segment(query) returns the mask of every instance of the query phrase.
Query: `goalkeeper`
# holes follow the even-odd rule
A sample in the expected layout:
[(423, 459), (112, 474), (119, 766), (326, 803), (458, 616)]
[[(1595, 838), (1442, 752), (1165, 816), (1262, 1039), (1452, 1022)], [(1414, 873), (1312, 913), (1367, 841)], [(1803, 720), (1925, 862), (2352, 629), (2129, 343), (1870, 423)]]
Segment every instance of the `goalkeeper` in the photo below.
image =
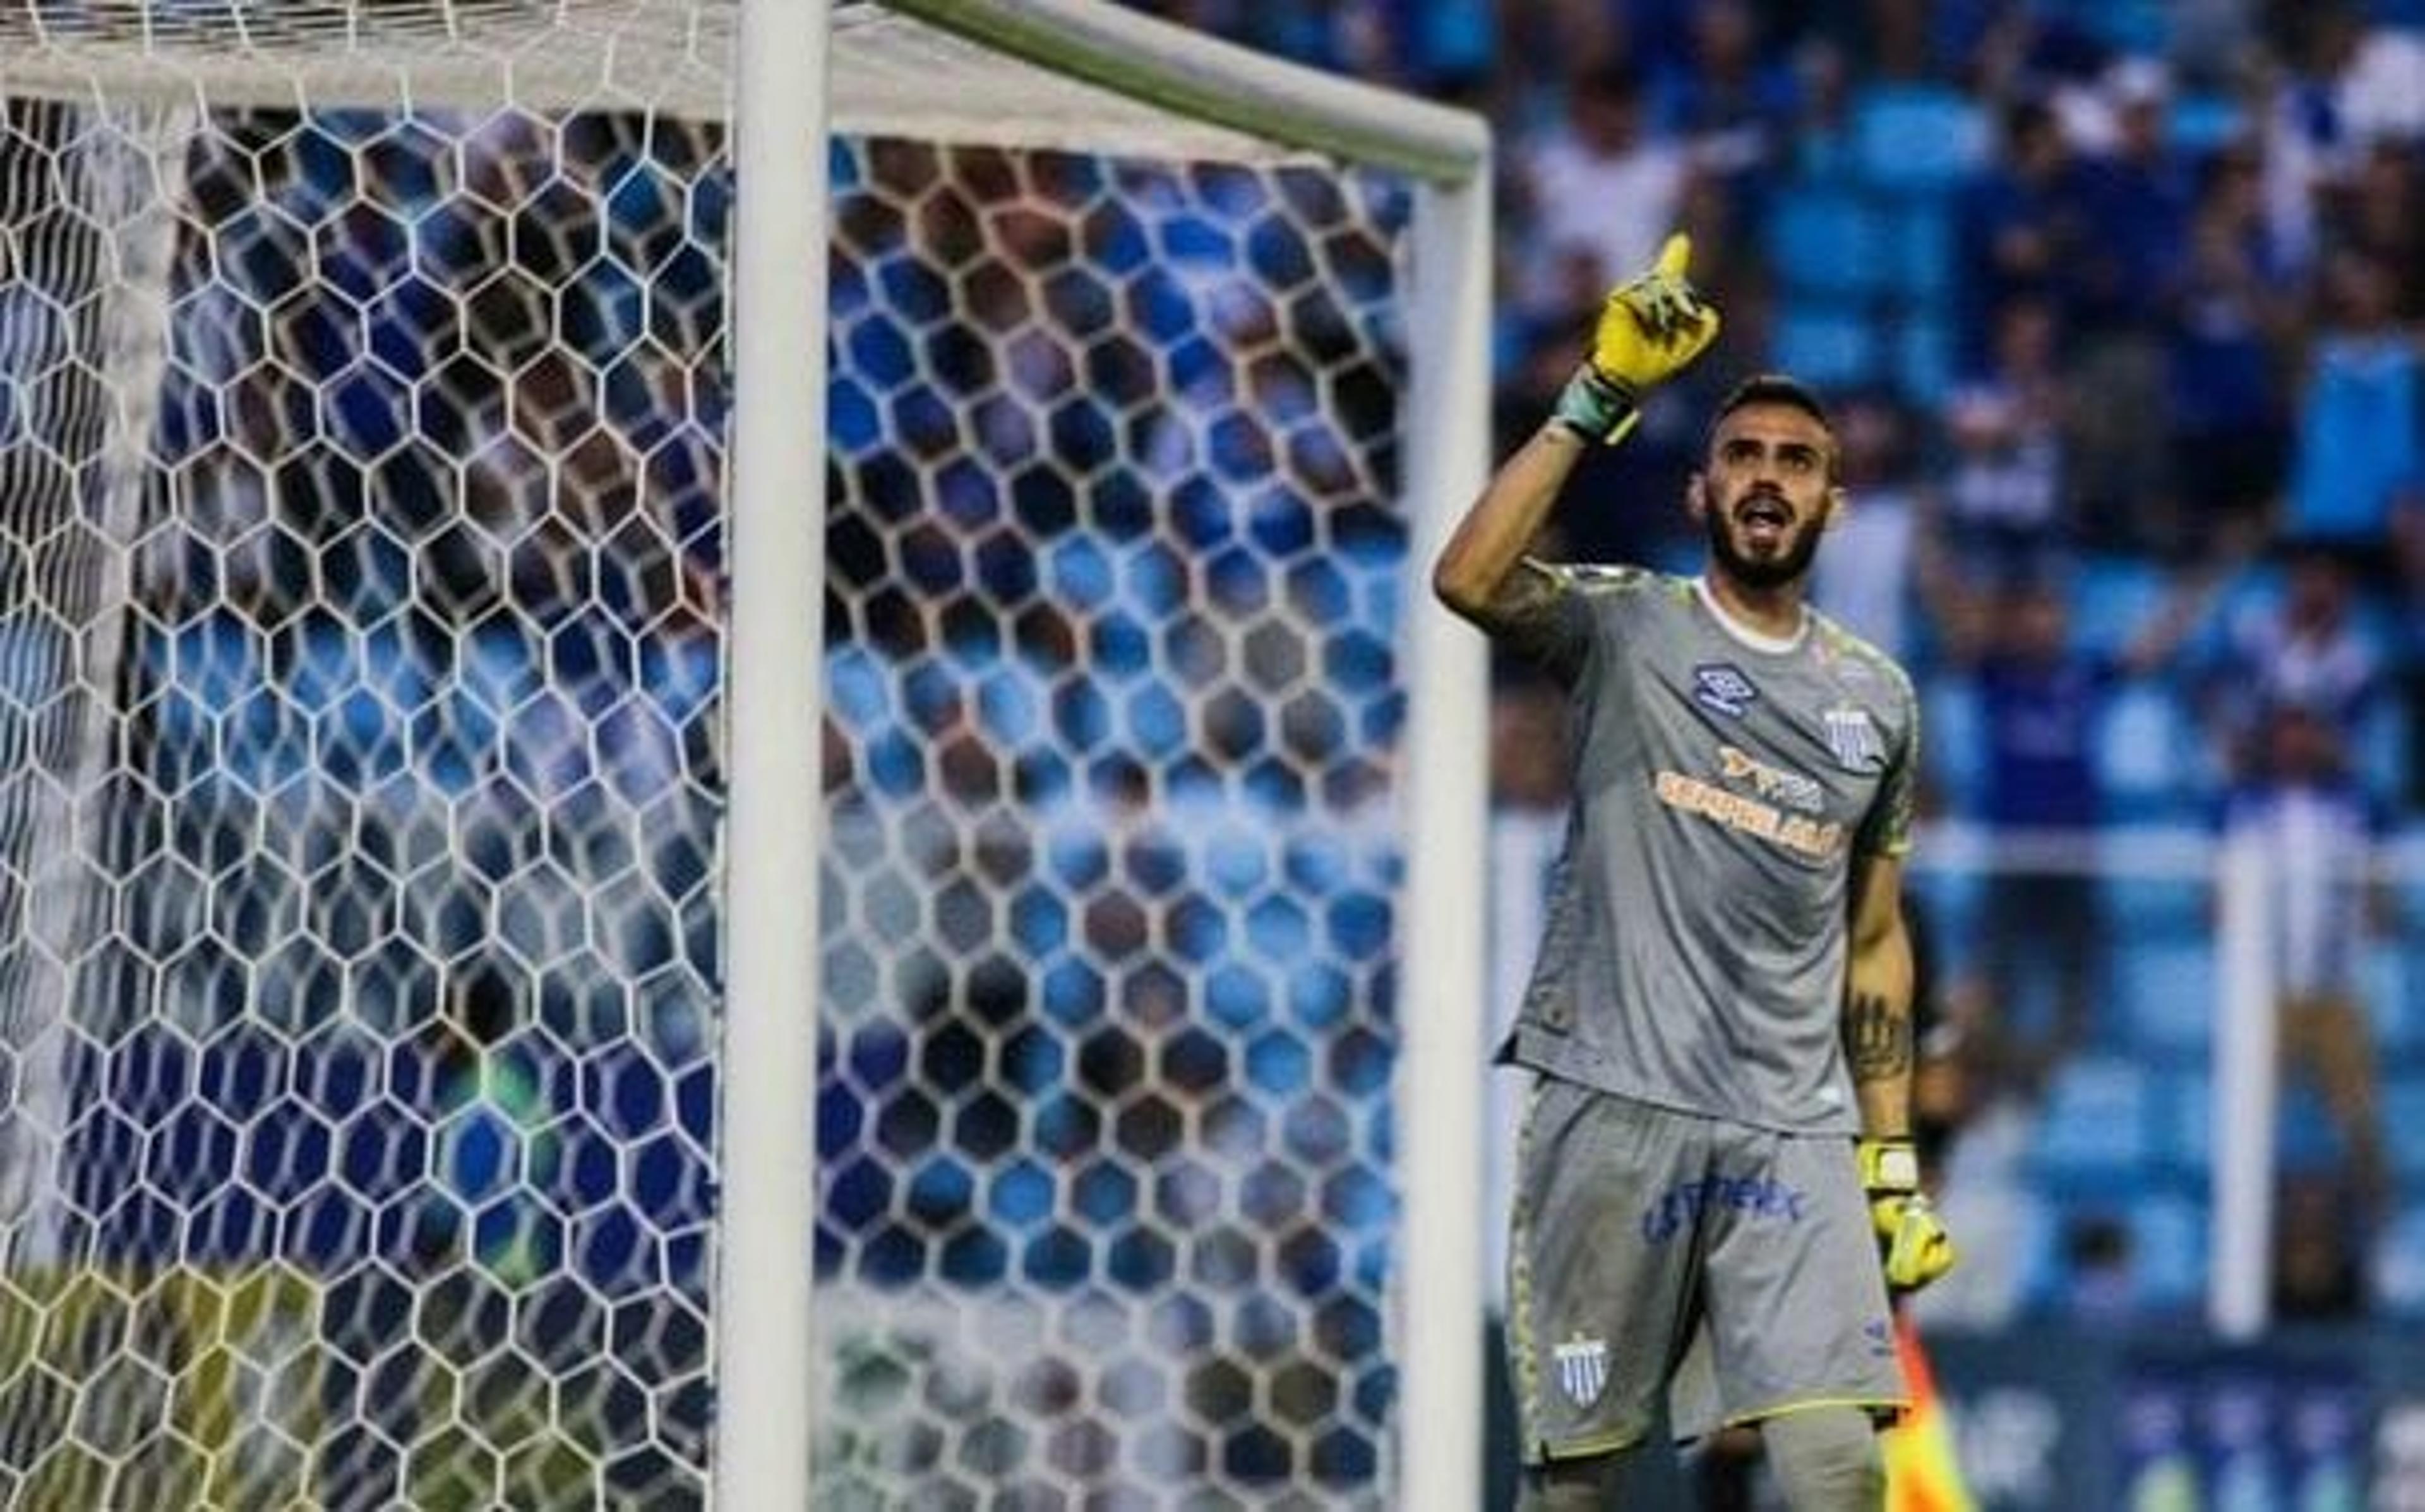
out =
[(1550, 672), (1569, 692), (1574, 804), (1534, 971), (1502, 1059), (1531, 1071), (1510, 1244), (1509, 1363), (1518, 1393), (1528, 1508), (1600, 1508), (1614, 1496), (1625, 1455), (1650, 1432), (1662, 1393), (1677, 1438), (1757, 1423), (1780, 1488), (1796, 1509), (1876, 1508), (1885, 1485), (1874, 1428), (1905, 1403), (1887, 1292), (1920, 1287), (1952, 1265), (1953, 1251), (1920, 1190), (1909, 1123), (1912, 962), (1899, 901), (1919, 751), (1915, 697), (1898, 666), (1805, 605), (1808, 566), (1843, 499), (1835, 480), (1839, 450), (1819, 399), (1789, 377), (1753, 377), (1720, 402), (1683, 504), (1708, 538), (1699, 576), (1542, 563), (1526, 554), (1584, 449), (1624, 438), (1649, 390), (1694, 360), (1718, 334), (1719, 315), (1687, 282), (1688, 242), (1676, 236), (1648, 272), (1609, 294), (1588, 354), (1548, 422), (1502, 466), (1435, 565), (1435, 590), (1449, 608)]

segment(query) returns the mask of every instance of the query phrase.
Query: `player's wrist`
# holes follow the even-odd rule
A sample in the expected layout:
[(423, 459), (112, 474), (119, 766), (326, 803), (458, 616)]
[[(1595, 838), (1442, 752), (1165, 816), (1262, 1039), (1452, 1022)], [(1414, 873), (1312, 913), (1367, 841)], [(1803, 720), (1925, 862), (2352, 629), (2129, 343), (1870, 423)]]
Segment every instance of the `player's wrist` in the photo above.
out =
[(1639, 395), (1632, 386), (1598, 369), (1593, 363), (1581, 363), (1563, 388), (1552, 410), (1551, 422), (1588, 441), (1610, 443), (1621, 438), (1638, 409)]
[(1865, 1136), (1856, 1142), (1856, 1157), (1862, 1186), (1872, 1194), (1907, 1194), (1917, 1192), (1920, 1186), (1917, 1147), (1909, 1136)]

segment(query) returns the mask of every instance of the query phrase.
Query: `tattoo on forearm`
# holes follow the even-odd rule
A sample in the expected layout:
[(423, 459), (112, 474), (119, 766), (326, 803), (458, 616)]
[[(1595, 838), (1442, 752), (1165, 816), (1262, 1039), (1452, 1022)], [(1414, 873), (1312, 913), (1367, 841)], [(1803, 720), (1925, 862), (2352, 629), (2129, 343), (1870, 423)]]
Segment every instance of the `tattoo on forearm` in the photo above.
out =
[(1846, 1011), (1845, 1039), (1853, 1077), (1859, 1082), (1907, 1074), (1912, 1065), (1911, 1022), (1908, 1013), (1891, 1007), (1883, 995), (1865, 994), (1855, 996)]

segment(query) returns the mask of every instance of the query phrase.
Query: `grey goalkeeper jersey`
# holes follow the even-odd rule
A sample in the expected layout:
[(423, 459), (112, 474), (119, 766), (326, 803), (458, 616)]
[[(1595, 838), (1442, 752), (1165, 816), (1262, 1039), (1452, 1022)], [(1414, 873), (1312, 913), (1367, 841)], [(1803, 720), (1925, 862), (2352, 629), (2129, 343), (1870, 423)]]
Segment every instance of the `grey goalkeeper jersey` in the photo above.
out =
[(1839, 1032), (1855, 855), (1900, 856), (1908, 847), (1918, 748), (1917, 705), (1907, 677), (1888, 658), (1812, 611), (1791, 640), (1761, 637), (1726, 619), (1701, 581), (1630, 569), (1526, 565), (1556, 589), (1507, 639), (1558, 675), (1570, 692), (1574, 804), (1563, 854), (1554, 870), (1542, 945), (1502, 1058), (1644, 1102), (1796, 1133), (1859, 1132)]

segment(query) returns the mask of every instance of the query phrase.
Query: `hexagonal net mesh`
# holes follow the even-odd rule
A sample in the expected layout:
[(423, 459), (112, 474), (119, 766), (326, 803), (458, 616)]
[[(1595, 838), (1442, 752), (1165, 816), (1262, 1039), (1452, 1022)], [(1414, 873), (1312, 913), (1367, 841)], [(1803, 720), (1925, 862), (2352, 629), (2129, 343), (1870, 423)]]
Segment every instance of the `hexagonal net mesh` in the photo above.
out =
[(650, 1506), (700, 1496), (710, 1398), (706, 1305), (717, 965), (715, 713), (724, 174), (716, 129), (648, 116), (108, 109), (12, 102), (0, 118), (0, 635), (6, 1099), (0, 1109), (0, 1471), (17, 1505), (593, 1504), (597, 1491)]
[[(0, 67), (0, 1499), (20, 1506), (687, 1506), (709, 1489), (715, 1218), (728, 167), (721, 125), (617, 94), (587, 109), (313, 99), (8, 96)], [(1389, 1132), (1405, 521), (1397, 514), (1401, 183), (1359, 170), (1189, 164), (844, 137), (834, 174), (819, 1210), (821, 1505), (1320, 1504), (1386, 1501), (1392, 1366), (1384, 1302), (1398, 1201)]]
[(1398, 379), (1392, 332), (1406, 196), (1388, 180), (1309, 169), (1181, 167), (891, 142), (858, 145), (839, 159), (834, 279), (827, 870), (820, 1314), (838, 1342), (820, 1469), (875, 1506), (912, 1484), (962, 1505), (1006, 1486), (1047, 1506), (1099, 1493), (1120, 1504), (1325, 1504), (1381, 1496), (1391, 1375), (1383, 1309), (1396, 1201), (1389, 1161), (1392, 915), (1399, 881), (1390, 760), (1403, 708), (1394, 651), (1406, 535), (1393, 506)]

